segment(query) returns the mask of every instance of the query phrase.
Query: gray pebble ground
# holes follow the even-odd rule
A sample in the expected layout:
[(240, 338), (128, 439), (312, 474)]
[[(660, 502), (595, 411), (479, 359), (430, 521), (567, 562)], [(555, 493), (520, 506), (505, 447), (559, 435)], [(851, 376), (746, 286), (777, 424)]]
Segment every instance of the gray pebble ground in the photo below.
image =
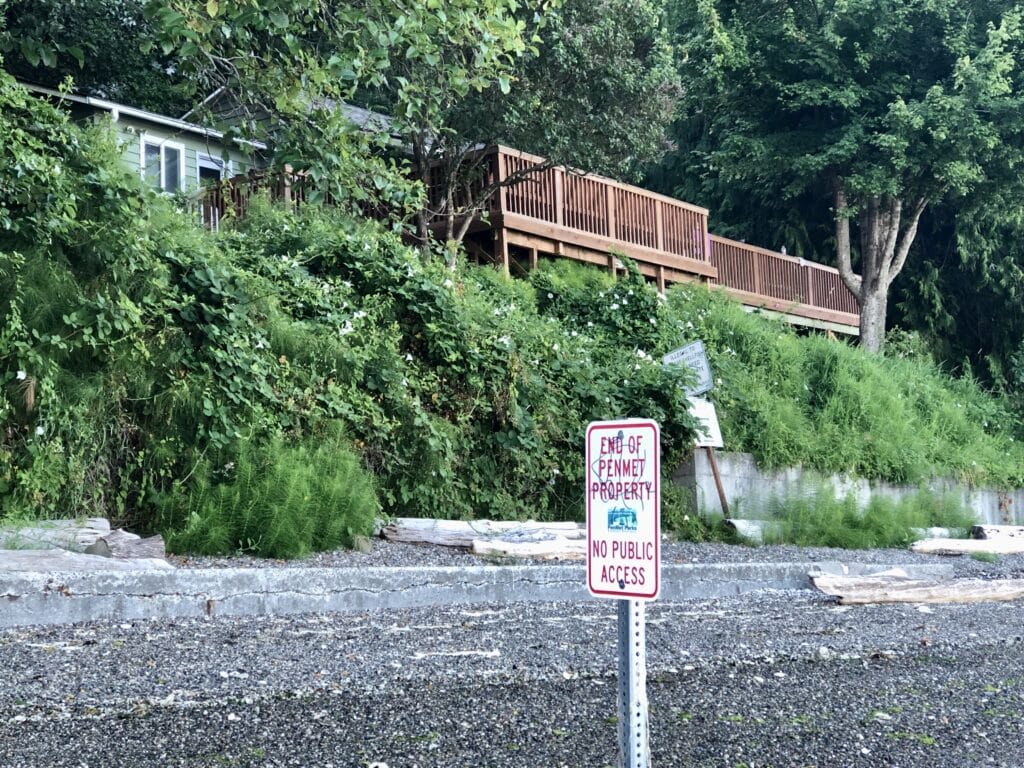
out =
[[(615, 764), (615, 603), (593, 601), (575, 604), (486, 605), (298, 617), (149, 621), (0, 631), (0, 767), (272, 766), (412, 768), (610, 766)], [(813, 592), (763, 592), (742, 597), (650, 605), (648, 621), (653, 766), (712, 766), (726, 768), (889, 766), (904, 768), (1024, 767), (1024, 605), (1016, 602), (963, 605), (841, 607)], [(665, 562), (805, 561), (935, 562), (903, 551), (863, 552), (668, 544)], [(379, 542), (370, 554), (335, 553), (310, 560), (315, 565), (451, 565), (474, 562), (467, 554)], [(961, 576), (1021, 577), (1024, 557), (1004, 557), (992, 564), (959, 557), (952, 561)]]

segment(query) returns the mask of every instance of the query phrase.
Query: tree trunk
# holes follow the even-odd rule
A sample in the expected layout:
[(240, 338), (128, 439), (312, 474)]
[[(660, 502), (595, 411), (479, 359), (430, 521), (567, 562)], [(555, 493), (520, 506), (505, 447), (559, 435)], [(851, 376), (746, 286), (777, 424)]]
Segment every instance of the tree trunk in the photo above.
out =
[(868, 196), (860, 203), (858, 220), (860, 239), (860, 274), (853, 273), (850, 228), (851, 213), (844, 180), (838, 179), (834, 182), (837, 262), (841, 278), (858, 300), (860, 307), (860, 345), (869, 351), (882, 352), (884, 346), (888, 291), (893, 281), (902, 269), (916, 234), (920, 218), (927, 204), (926, 197), (916, 198), (908, 216), (904, 217), (904, 205), (902, 199), (889, 196)]
[(887, 289), (876, 284), (870, 292), (863, 288), (859, 297), (860, 310), (859, 339), (860, 345), (871, 352), (881, 352), (884, 346), (887, 308)]

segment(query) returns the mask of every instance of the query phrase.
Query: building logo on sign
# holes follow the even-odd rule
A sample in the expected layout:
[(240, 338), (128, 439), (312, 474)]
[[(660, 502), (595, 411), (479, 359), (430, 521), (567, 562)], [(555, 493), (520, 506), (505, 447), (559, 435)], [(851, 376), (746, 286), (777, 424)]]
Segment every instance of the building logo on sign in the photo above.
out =
[(587, 554), (588, 590), (596, 596), (623, 599), (655, 599), (660, 589), (660, 432), (657, 423), (647, 420), (593, 422), (587, 429), (586, 456)]

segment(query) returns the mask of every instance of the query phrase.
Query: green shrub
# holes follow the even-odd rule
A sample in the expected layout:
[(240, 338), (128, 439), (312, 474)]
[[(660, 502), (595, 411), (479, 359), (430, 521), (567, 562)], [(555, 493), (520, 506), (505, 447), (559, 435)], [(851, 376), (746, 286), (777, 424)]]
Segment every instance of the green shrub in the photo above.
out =
[(772, 523), (764, 530), (764, 543), (769, 544), (788, 544), (856, 549), (905, 547), (922, 536), (914, 529), (926, 529), (933, 526), (960, 529), (968, 528), (976, 522), (968, 511), (962, 508), (954, 497), (923, 490), (897, 501), (874, 494), (864, 510), (858, 508), (856, 497), (851, 495), (838, 499), (833, 488), (824, 485), (808, 495), (770, 500), (767, 519)]
[(278, 436), (264, 442), (253, 438), (242, 441), (234, 461), (216, 467), (204, 462), (190, 480), (164, 500), (166, 520), (180, 522), (166, 532), (169, 551), (212, 555), (245, 552), (271, 558), (293, 558), (352, 544), (355, 535), (369, 535), (380, 510), (371, 477), (361, 468), (359, 458), (337, 433), (291, 445)]

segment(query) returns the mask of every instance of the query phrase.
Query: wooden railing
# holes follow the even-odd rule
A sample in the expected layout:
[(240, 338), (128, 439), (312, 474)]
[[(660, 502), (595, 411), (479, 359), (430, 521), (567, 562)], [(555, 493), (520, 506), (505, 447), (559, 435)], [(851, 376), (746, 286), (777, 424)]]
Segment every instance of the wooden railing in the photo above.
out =
[(292, 207), (306, 203), (309, 186), (308, 176), (303, 172), (297, 172), (287, 165), (283, 169), (271, 171), (265, 170), (254, 170), (204, 187), (192, 201), (192, 207), (203, 226), (213, 231), (219, 231), (222, 221), (228, 218), (244, 219), (254, 195), (268, 191), (272, 202), (284, 202)]
[(707, 210), (693, 205), (596, 175), (586, 175), (559, 167), (549, 167), (533, 173), (530, 169), (546, 163), (543, 158), (500, 146), (490, 149), (497, 166), (494, 171), (502, 181), (519, 176), (524, 180), (501, 189), (492, 206), (492, 213), (507, 217), (525, 217), (608, 241), (628, 254), (634, 249), (672, 255), (706, 264), (710, 261), (707, 246)]
[(711, 262), (718, 270), (717, 282), (746, 304), (829, 322), (856, 326), (859, 321), (859, 309), (857, 299), (848, 289), (834, 268), (721, 237), (710, 235)]

